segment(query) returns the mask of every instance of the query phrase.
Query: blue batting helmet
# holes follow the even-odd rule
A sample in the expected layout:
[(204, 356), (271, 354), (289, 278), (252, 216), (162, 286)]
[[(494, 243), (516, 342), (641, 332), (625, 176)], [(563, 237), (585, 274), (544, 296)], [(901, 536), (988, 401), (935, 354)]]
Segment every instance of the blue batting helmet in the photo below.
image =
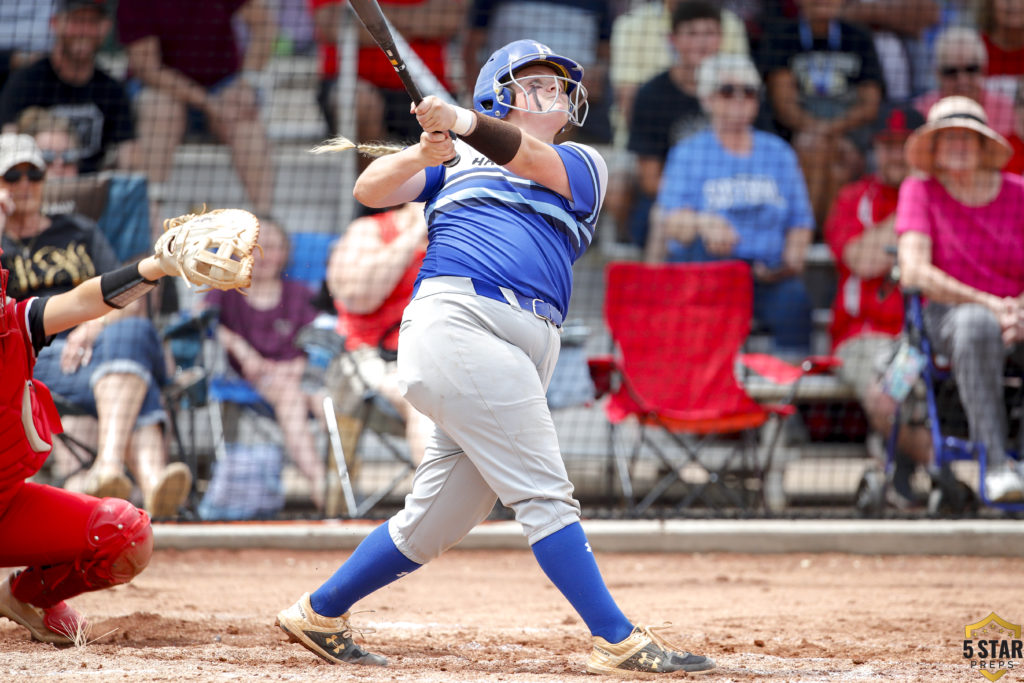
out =
[(575, 60), (555, 54), (547, 46), (532, 40), (517, 40), (494, 52), (481, 69), (474, 88), (473, 104), (476, 111), (500, 119), (504, 118), (510, 109), (522, 109), (513, 105), (514, 95), (508, 85), (515, 80), (514, 73), (524, 67), (531, 65), (542, 65), (552, 68), (563, 85), (563, 89), (569, 97), (569, 123), (582, 127), (587, 112), (586, 89), (582, 84), (584, 68)]

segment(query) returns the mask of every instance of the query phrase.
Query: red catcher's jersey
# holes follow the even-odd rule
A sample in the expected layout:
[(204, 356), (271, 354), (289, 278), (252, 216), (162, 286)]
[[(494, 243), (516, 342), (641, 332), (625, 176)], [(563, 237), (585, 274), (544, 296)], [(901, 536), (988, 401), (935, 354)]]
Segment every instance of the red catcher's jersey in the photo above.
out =
[(47, 458), (52, 448), (52, 434), (62, 432), (60, 419), (49, 391), (44, 384), (32, 378), (35, 356), (27, 326), (26, 313), (32, 299), (17, 303), (12, 300), (4, 303), (0, 324), (0, 492), (36, 473)]

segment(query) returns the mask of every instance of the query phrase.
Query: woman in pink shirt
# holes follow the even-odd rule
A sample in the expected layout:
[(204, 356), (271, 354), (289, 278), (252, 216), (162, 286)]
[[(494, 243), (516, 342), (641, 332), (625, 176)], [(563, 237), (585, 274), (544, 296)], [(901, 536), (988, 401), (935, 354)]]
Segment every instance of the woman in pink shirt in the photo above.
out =
[(999, 171), (1013, 154), (1009, 142), (989, 127), (984, 109), (970, 98), (955, 96), (939, 100), (928, 112), (927, 123), (908, 139), (906, 150), (908, 164), (928, 177), (912, 177), (903, 182), (899, 195), (896, 224), (902, 287), (920, 289), (928, 301), (924, 313), (926, 331), (937, 352), (950, 357), (961, 401), (965, 408), (972, 438), (986, 446), (987, 458), (986, 490), (991, 501), (1024, 499), (1024, 480), (1007, 456), (1008, 427), (1003, 398), (1002, 373), (1008, 355), (1024, 362), (1024, 235), (1024, 178)]

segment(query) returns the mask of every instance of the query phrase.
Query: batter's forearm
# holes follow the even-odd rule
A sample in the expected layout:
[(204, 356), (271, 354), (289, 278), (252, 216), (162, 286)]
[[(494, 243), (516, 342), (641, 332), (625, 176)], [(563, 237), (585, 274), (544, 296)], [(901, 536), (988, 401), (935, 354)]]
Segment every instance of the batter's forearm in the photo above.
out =
[(428, 165), (420, 151), (420, 145), (416, 144), (397, 153), (376, 159), (363, 171), (357, 179), (353, 189), (353, 197), (366, 206), (374, 208), (383, 208), (393, 206), (414, 200), (423, 189), (425, 181), (423, 171)]

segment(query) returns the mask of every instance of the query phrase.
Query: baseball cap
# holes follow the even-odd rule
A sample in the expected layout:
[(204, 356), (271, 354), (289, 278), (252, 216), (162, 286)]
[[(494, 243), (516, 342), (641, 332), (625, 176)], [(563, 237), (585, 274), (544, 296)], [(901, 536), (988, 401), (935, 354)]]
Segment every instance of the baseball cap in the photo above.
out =
[(925, 123), (925, 117), (910, 104), (891, 104), (881, 107), (873, 132), (874, 140), (891, 141), (905, 141), (911, 133)]
[(57, 0), (56, 7), (58, 13), (68, 12), (85, 8), (93, 8), (105, 15), (109, 15), (109, 3), (105, 0)]
[(20, 163), (29, 163), (41, 170), (45, 171), (47, 167), (40, 150), (34, 139), (27, 134), (5, 133), (0, 135), (0, 176)]

